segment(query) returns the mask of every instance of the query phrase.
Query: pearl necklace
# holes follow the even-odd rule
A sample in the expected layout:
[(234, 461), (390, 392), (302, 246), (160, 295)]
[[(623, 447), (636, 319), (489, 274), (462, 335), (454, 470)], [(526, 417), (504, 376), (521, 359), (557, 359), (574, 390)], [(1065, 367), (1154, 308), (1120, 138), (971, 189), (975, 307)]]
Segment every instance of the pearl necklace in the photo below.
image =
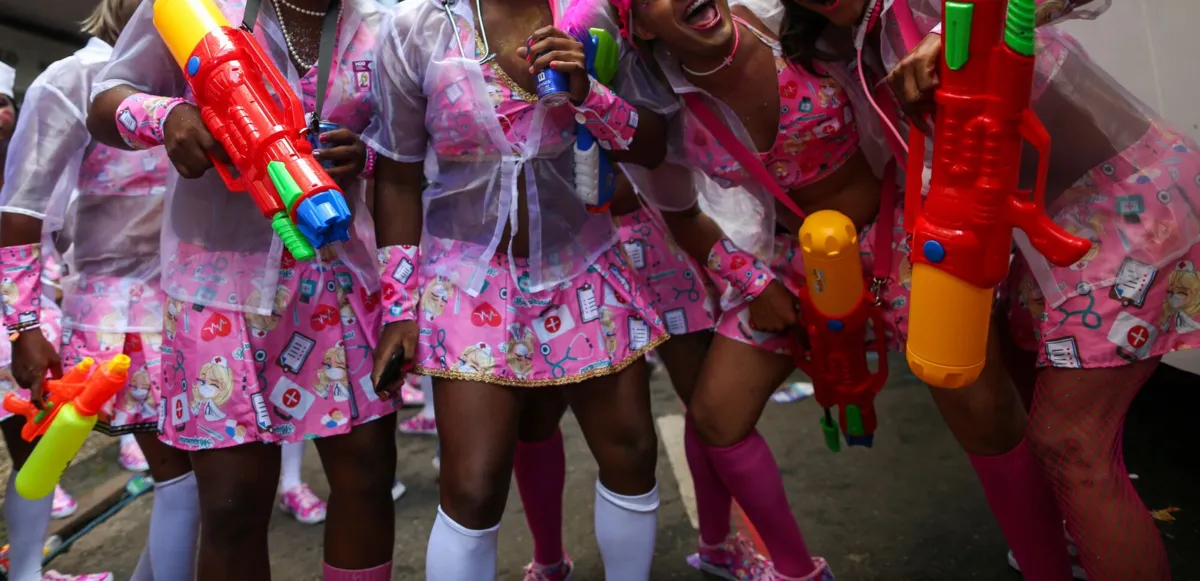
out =
[(294, 5), (287, 0), (280, 0), (284, 6), (288, 7), (292, 10), (306, 15), (319, 17), (324, 16), (324, 13), (317, 11), (305, 9)]
[(700, 77), (709, 76), (729, 66), (733, 63), (740, 39), (740, 28), (736, 19), (734, 22), (734, 43), (730, 53), (722, 62), (715, 67), (707, 71), (701, 72), (694, 71), (686, 66), (681, 64), (682, 69), (687, 73), (693, 76)]
[[(286, 5), (297, 10), (302, 10), (294, 7), (285, 0), (272, 0), (275, 6), (280, 26), (288, 51), (293, 57), (297, 59), (297, 64), (301, 65), (303, 70), (298, 72), (302, 74), (312, 68), (316, 64), (315, 60), (306, 62), (299, 60), (299, 54), (294, 47), (292, 37), (283, 18), (280, 14), (279, 6), (279, 2), (283, 2)], [(316, 16), (326, 16), (322, 13), (313, 11), (302, 11), (306, 14)]]

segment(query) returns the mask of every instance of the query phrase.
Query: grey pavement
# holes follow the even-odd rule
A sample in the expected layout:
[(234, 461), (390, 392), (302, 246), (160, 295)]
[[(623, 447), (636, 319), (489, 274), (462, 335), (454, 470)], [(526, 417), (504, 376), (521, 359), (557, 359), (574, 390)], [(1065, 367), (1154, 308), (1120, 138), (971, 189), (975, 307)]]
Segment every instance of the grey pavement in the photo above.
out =
[[(891, 381), (877, 402), (881, 425), (873, 450), (853, 449), (834, 454), (823, 448), (816, 403), (770, 404), (758, 427), (772, 445), (789, 492), (791, 503), (813, 552), (827, 557), (841, 581), (1015, 581), (1021, 578), (1005, 564), (1005, 545), (967, 461), (940, 420), (924, 388), (906, 375)], [(1200, 377), (1164, 367), (1135, 403), (1126, 430), (1129, 469), (1140, 476), (1135, 483), (1151, 509), (1179, 507), (1175, 522), (1160, 524), (1171, 556), (1175, 580), (1200, 580), (1200, 506), (1197, 502), (1196, 432), (1190, 428), (1199, 397), (1195, 388)], [(667, 433), (681, 412), (663, 373), (653, 381), (655, 412), (660, 419), (660, 526), (652, 580), (703, 580), (683, 562), (697, 541), (671, 457), (679, 457), (678, 438)], [(394, 579), (423, 580), (425, 543), (437, 503), (437, 475), (431, 464), (436, 442), (430, 438), (400, 436), (398, 475), (409, 491), (395, 506), (397, 536)], [(50, 566), (68, 573), (112, 569), (120, 580), (129, 578), (146, 537), (151, 496), (146, 494), (84, 537)], [(596, 471), (576, 424), (569, 417), (564, 427), (568, 449), (565, 530), (566, 548), (578, 564), (575, 581), (603, 581), (603, 571), (592, 531), (592, 504)], [(276, 511), (269, 539), (275, 580), (320, 580), (322, 527), (303, 525)], [(514, 486), (501, 531), (499, 579), (519, 581), (532, 546)], [(99, 472), (117, 472), (114, 452), (101, 448), (85, 467), (73, 466), (66, 483), (82, 485)], [(305, 478), (320, 495), (328, 491), (315, 450), (310, 446), (304, 468)], [(902, 358), (892, 362), (902, 368)]]

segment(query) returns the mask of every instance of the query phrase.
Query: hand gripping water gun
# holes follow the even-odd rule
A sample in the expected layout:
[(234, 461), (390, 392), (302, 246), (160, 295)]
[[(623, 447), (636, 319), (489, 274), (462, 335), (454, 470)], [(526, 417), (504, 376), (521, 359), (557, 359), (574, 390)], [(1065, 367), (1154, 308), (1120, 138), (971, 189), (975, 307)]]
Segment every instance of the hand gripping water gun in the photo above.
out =
[[(935, 94), (936, 106), (932, 176), (929, 194), (922, 204), (922, 181), (926, 136), (914, 127), (910, 129), (905, 222), (912, 230), (912, 283), (907, 358), (914, 373), (930, 385), (954, 389), (976, 381), (984, 364), (994, 289), (1005, 277), (1009, 268), (1013, 226), (1021, 229), (1040, 253), (1058, 267), (1073, 264), (1085, 255), (1091, 243), (1060, 230), (1045, 214), (1044, 197), (1049, 160), (1049, 135), (1030, 107), (1034, 67), (1034, 0), (946, 0), (943, 13), (944, 55), (939, 71), (940, 85)], [(1038, 172), (1033, 192), (1017, 190), (1022, 139), (1026, 140), (1038, 151)]]
[(17, 491), (22, 497), (32, 500), (43, 498), (53, 492), (69, 462), (76, 456), (92, 429), (103, 406), (126, 385), (130, 358), (122, 353), (93, 373), (94, 359), (86, 358), (78, 363), (59, 380), (48, 380), (45, 387), (49, 397), (44, 410), (39, 410), (31, 403), (12, 393), (6, 395), (2, 404), (7, 411), (24, 416), (27, 420), (21, 434), (24, 440), (31, 441), (41, 437), (18, 474), (15, 485)]
[[(585, 202), (589, 211), (596, 213), (608, 213), (616, 187), (616, 171), (608, 156), (584, 124), (576, 123), (575, 168), (576, 191)], [(618, 62), (618, 48), (615, 40), (606, 30), (592, 27), (587, 34), (571, 32), (584, 46), (589, 74), (605, 85), (610, 85), (617, 72)]]
[[(855, 226), (847, 216), (832, 210), (822, 210), (809, 215), (801, 226), (799, 236), (805, 274), (805, 283), (800, 292), (801, 317), (809, 346), (794, 349), (796, 365), (812, 379), (815, 399), (825, 409), (821, 423), (827, 446), (835, 452), (840, 450), (838, 430), (831, 417), (831, 408), (839, 407), (839, 423), (847, 445), (871, 447), (877, 423), (873, 401), (887, 379), (887, 357), (884, 324), (881, 312), (874, 306), (875, 298), (865, 285)], [(879, 355), (877, 372), (872, 373), (866, 364), (866, 331), (869, 320), (874, 326), (875, 341)]]
[(213, 163), (230, 191), (248, 191), (289, 251), (299, 260), (311, 260), (315, 255), (314, 248), (349, 239), (350, 211), (341, 191), (312, 155), (312, 147), (304, 137), (307, 130), (301, 102), (249, 31), (231, 27), (212, 0), (155, 0), (153, 24), (184, 72), (206, 126), (227, 152), (240, 175), (236, 179), (222, 163)]

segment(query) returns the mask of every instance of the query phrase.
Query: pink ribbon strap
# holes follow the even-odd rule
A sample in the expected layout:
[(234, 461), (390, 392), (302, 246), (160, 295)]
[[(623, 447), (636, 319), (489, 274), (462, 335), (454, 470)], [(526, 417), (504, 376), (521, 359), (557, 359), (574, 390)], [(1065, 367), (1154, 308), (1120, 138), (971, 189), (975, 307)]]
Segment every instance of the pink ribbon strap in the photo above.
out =
[(420, 253), (419, 245), (394, 245), (381, 248), (377, 251), (377, 258), (380, 271), (382, 303), (385, 307), (382, 320), (384, 325), (394, 322), (416, 320), (420, 292), (417, 273)]
[(170, 112), (177, 106), (186, 102), (179, 98), (154, 96), (142, 93), (128, 96), (117, 108), (116, 117), (118, 130), (126, 144), (136, 150), (143, 150), (162, 145), (164, 141), (163, 126)]
[(757, 298), (776, 277), (766, 265), (752, 254), (739, 248), (730, 239), (722, 238), (714, 245), (709, 254), (706, 267), (713, 273), (742, 294), (746, 301), (751, 301)]
[(585, 126), (603, 148), (609, 150), (628, 150), (636, 132), (639, 117), (636, 108), (618, 96), (593, 77), (588, 97), (581, 105), (571, 105), (576, 114), (576, 122)]
[(42, 269), (40, 244), (28, 244), (26, 245), (0, 248), (0, 267), (4, 271), (0, 283), (0, 298), (3, 304), (5, 326), (10, 334), (26, 332), (40, 326), (40, 303), (42, 299)]

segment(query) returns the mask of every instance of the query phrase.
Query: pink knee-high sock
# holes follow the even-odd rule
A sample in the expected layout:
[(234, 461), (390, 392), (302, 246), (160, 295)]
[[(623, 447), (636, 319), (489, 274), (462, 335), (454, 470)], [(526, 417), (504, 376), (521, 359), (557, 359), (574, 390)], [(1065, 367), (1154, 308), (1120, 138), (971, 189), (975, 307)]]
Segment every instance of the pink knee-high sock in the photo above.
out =
[(340, 569), (325, 563), (323, 567), (323, 577), (324, 581), (390, 581), (392, 570), (392, 561), (368, 569), (352, 570)]
[(766, 442), (758, 432), (754, 431), (742, 442), (726, 448), (705, 447), (713, 468), (761, 536), (778, 572), (786, 577), (806, 577), (816, 569), (789, 505), (777, 464)]
[(731, 494), (713, 468), (711, 461), (705, 451), (705, 447), (689, 418), (685, 425), (685, 451), (694, 486), (698, 515), (700, 539), (703, 544), (711, 546), (723, 543), (730, 533), (730, 519), (732, 500)]
[(562, 433), (558, 430), (552, 437), (540, 442), (518, 442), (514, 459), (514, 474), (534, 543), (534, 562), (544, 565), (552, 565), (561, 562), (564, 554), (562, 542), (563, 494), (565, 483), (565, 454)]
[(1001, 455), (988, 457), (969, 455), (970, 461), (983, 487), (987, 501), (1027, 581), (1066, 581), (1072, 578), (1069, 557), (1062, 531), (1062, 517), (1043, 472), (1023, 439), (1015, 448)]

